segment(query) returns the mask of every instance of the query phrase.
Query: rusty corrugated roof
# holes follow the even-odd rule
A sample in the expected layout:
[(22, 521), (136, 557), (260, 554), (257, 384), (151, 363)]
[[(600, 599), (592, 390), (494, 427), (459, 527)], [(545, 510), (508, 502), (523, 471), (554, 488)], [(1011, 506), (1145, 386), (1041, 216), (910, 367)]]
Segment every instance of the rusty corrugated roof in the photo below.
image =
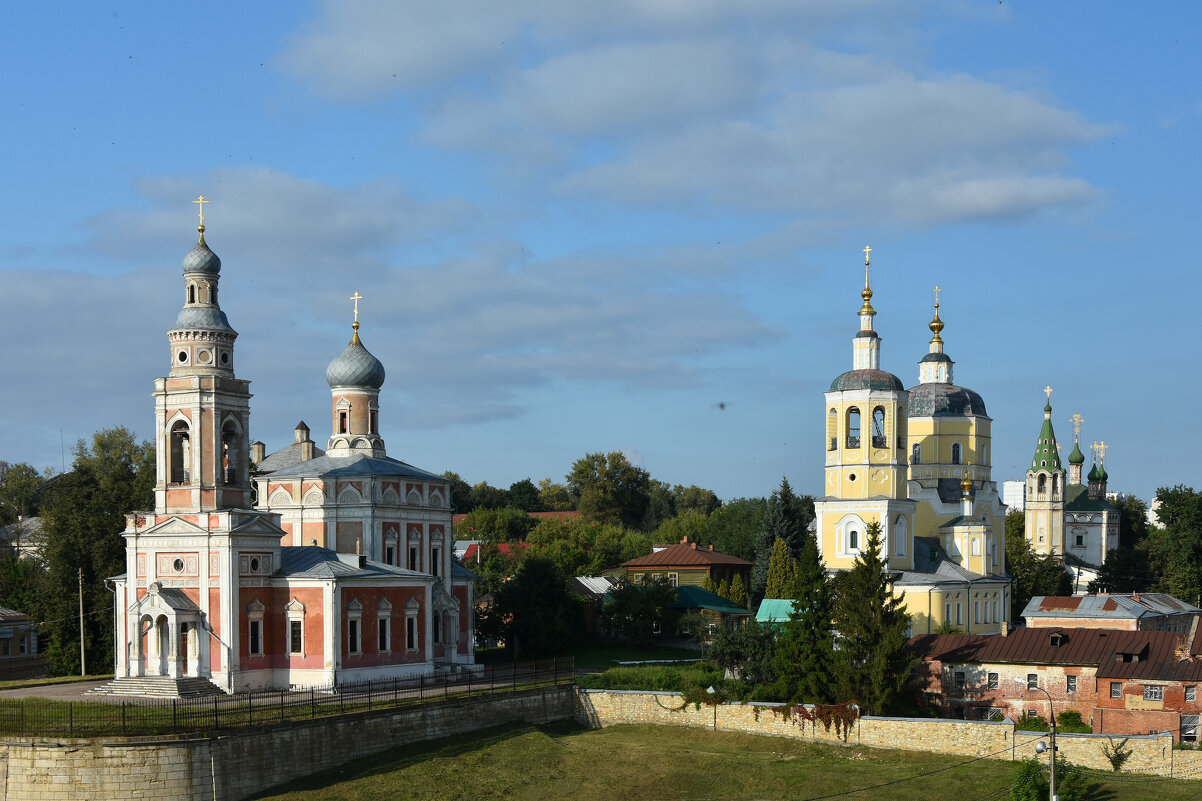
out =
[(660, 567), (683, 566), (701, 566), (719, 564), (751, 567), (752, 563), (731, 555), (712, 550), (712, 546), (699, 546), (695, 543), (678, 543), (648, 555), (623, 562), (621, 567)]

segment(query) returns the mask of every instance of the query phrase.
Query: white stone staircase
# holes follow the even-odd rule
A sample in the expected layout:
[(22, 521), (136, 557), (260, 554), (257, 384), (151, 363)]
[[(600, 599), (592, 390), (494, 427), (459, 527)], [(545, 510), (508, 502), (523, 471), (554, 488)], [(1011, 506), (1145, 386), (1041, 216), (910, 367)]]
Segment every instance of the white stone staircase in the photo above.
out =
[(145, 676), (143, 677), (123, 677), (91, 690), (90, 693), (139, 697), (168, 698), (190, 698), (223, 695), (227, 695), (224, 691), (206, 678), (188, 677), (175, 678), (164, 676)]

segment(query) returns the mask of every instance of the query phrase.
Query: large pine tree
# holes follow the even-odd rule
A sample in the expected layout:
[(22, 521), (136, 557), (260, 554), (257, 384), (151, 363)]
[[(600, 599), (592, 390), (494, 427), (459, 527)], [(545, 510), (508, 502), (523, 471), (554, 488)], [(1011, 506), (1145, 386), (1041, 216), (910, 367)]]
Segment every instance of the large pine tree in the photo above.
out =
[(764, 599), (772, 551), (777, 538), (785, 541), (790, 557), (797, 558), (806, 543), (808, 525), (814, 519), (813, 500), (810, 496), (798, 496), (794, 494), (786, 478), (782, 478), (781, 485), (769, 499), (757, 541), (752, 579), (751, 595), (755, 604)]
[(775, 690), (780, 699), (788, 703), (827, 703), (834, 698), (836, 663), (832, 617), (834, 601), (815, 542), (811, 537), (798, 561), (793, 591), (794, 605), (788, 621), (778, 639), (775, 655), (775, 665), (778, 678)]
[(902, 599), (893, 593), (893, 575), (889, 573), (881, 556), (879, 523), (873, 522), (866, 527), (866, 542), (853, 567), (841, 576), (835, 620), (839, 641), (840, 701), (857, 701), (863, 714), (879, 715), (892, 705), (909, 678), (918, 655), (905, 649), (910, 616), (904, 611)]
[(795, 573), (792, 559), (789, 554), (787, 543), (782, 539), (777, 538), (773, 546), (769, 562), (769, 567), (764, 592), (764, 598), (775, 599), (787, 599), (794, 597), (794, 585)]

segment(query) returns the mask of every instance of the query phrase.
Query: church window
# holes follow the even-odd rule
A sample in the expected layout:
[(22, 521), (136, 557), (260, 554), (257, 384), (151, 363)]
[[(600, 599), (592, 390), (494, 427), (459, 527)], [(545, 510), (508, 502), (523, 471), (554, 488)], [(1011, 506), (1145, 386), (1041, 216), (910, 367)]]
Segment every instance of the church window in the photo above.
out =
[(395, 564), (395, 549), (393, 545), (389, 545), (386, 547), (385, 558), (385, 562), (390, 565)]
[(837, 412), (833, 407), (828, 412), (827, 427), (827, 434), (829, 445), (828, 449), (832, 451), (837, 450)]
[(259, 619), (251, 619), (248, 623), (248, 654), (252, 656), (262, 655), (262, 621)]
[(1059, 491), (1058, 476), (1053, 474), (1052, 479), (1052, 490), (1053, 496), (1057, 495)]
[(180, 364), (186, 364), (188, 360), (188, 354), (186, 350), (182, 350), (177, 353), (177, 358)]
[(348, 433), (348, 422), (349, 416), (347, 410), (339, 410), (338, 415), (338, 433), (343, 434)]
[(209, 291), (210, 298), (209, 302), (213, 304), (217, 304), (217, 285), (212, 285)]
[(417, 650), (417, 618), (413, 615), (407, 615), (406, 620), (406, 648), (409, 650)]
[(298, 619), (289, 621), (289, 654), (301, 654), (303, 651), (303, 621)]
[(188, 287), (188, 303), (196, 303), (196, 290), (195, 285), (190, 284)]
[(980, 615), (980, 600), (974, 600), (974, 624), (980, 624), (981, 620)]
[(436, 576), (441, 575), (440, 571), (441, 563), (439, 546), (433, 546), (431, 550), (431, 573)]
[(442, 644), (441, 616), (437, 614), (432, 616), (432, 630), (433, 642), (436, 644)]
[(994, 622), (1002, 622), (998, 615), (998, 601), (995, 599), (992, 603), (992, 614)]
[(188, 483), (190, 479), (190, 437), (187, 423), (181, 420), (173, 424), (170, 434), (170, 473), (168, 477), (168, 483), (177, 484)]
[(953, 443), (951, 451), (951, 464), (961, 464), (961, 447), (960, 443)]
[(221, 477), (224, 483), (231, 485), (239, 483), (239, 454), (240, 450), (239, 443), (240, 438), (236, 426), (230, 421), (223, 426), (222, 433), (222, 454)]
[(887, 446), (887, 442), (885, 434), (885, 411), (883, 407), (877, 406), (873, 412), (873, 424), (872, 441), (873, 447), (879, 448), (883, 448)]
[(854, 550), (858, 549), (858, 531), (851, 529), (848, 534), (848, 544), (849, 550)]
[(408, 569), (416, 571), (419, 570), (418, 559), (418, 554), (419, 552), (417, 546), (411, 545), (409, 548)]
[(230, 357), (229, 351), (222, 351), (220, 355), (220, 360), (223, 365), (228, 365)]
[(861, 415), (858, 407), (850, 407), (847, 412), (847, 425), (846, 448), (858, 448), (860, 445), (861, 427)]
[(922, 449), (921, 444), (917, 442), (913, 444), (911, 451), (911, 465), (917, 465), (921, 464), (921, 457)]
[(1045, 474), (1040, 474), (1037, 479), (1037, 492), (1041, 494), (1046, 493), (1047, 489), (1047, 478)]
[(1077, 676), (1073, 675), (1067, 676), (1066, 688), (1068, 692), (1077, 692)]
[(378, 650), (382, 653), (386, 653), (390, 651), (390, 634), (389, 629), (390, 619), (386, 617), (381, 617), (378, 621)]
[(974, 537), (971, 541), (971, 556), (981, 556), (981, 549), (980, 538)]
[(374, 409), (369, 410), (370, 424), (370, 433), (374, 434), (378, 434), (378, 411)]
[(348, 653), (355, 654), (360, 652), (360, 647), (359, 628), (360, 620), (356, 618), (352, 618), (348, 620), (348, 628), (347, 643)]
[(957, 601), (956, 605), (956, 625), (958, 626), (963, 625), (962, 603)]

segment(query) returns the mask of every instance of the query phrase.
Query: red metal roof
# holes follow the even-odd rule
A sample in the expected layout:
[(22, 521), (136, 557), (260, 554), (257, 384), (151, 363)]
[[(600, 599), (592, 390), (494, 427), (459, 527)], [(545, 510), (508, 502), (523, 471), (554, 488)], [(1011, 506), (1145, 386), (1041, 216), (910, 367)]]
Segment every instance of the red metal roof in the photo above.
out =
[(1045, 596), (1039, 607), (1042, 611), (1073, 611), (1077, 609), (1080, 603), (1080, 598), (1071, 596)]
[[(527, 543), (500, 543), (493, 546), (486, 545), (482, 547), (495, 547), (500, 554), (507, 556), (511, 555), (513, 547), (523, 550), (531, 546)], [(481, 546), (474, 543), (466, 547), (463, 558), (463, 562), (468, 562), (477, 558), (478, 552)]]
[(712, 546), (700, 546), (695, 543), (679, 543), (667, 547), (646, 556), (636, 558), (622, 563), (621, 567), (691, 567), (713, 565), (751, 566), (752, 563), (734, 556), (712, 550)]

